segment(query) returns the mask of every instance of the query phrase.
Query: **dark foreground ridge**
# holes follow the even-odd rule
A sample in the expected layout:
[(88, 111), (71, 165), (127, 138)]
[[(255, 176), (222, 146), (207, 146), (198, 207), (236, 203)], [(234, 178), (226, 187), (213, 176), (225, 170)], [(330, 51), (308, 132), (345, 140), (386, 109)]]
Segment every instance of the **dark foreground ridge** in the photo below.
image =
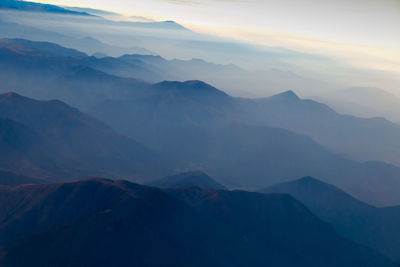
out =
[(138, 185), (124, 181), (114, 181), (102, 179), (92, 179), (79, 182), (42, 185), (31, 185), (15, 187), (0, 187), (0, 244), (2, 245), (0, 262), (2, 266), (184, 266), (350, 266), (393, 266), (389, 260), (372, 250), (341, 238), (329, 225), (321, 221), (300, 203), (288, 195), (278, 194), (267, 195), (242, 191), (204, 190), (198, 188), (162, 190)]
[(191, 172), (187, 172), (163, 178), (162, 179), (150, 182), (148, 185), (157, 187), (166, 188), (189, 187), (198, 187), (202, 189), (226, 189), (226, 187), (219, 183), (209, 176), (203, 172), (199, 171), (193, 171)]
[(323, 182), (311, 177), (305, 177), (301, 179), (275, 185), (263, 190), (266, 193), (282, 193), (291, 195), (301, 202), (315, 214), (325, 221), (334, 226), (338, 233), (348, 239), (373, 248), (391, 258), (396, 262), (400, 262), (400, 231), (400, 207), (378, 208), (374, 207), (354, 198), (350, 195), (332, 185)]

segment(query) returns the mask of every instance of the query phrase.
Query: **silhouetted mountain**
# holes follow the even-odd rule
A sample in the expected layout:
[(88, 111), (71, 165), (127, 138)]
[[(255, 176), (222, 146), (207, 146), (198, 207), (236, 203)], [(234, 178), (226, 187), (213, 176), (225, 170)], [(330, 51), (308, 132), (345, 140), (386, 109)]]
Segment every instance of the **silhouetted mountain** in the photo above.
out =
[(200, 171), (195, 171), (193, 172), (187, 172), (175, 175), (162, 178), (162, 179), (150, 182), (148, 185), (158, 187), (164, 188), (185, 187), (196, 187), (204, 189), (225, 189), (227, 188), (210, 177), (206, 174)]
[(32, 40), (37, 41), (44, 41), (57, 43), (61, 45), (62, 43), (58, 41), (69, 37), (59, 33), (41, 29), (26, 25), (22, 25), (14, 22), (7, 21), (1, 16), (0, 21), (2, 26), (0, 29), (0, 36), (3, 38), (20, 38)]
[[(110, 75), (98, 70), (99, 69), (111, 69), (126, 64), (110, 57), (99, 59), (93, 57), (89, 57), (82, 53), (72, 49), (65, 49), (59, 46), (46, 43), (42, 43), (26, 41), (3, 39), (3, 47), (0, 51), (0, 68), (1, 66), (0, 78), (4, 81), (0, 86), (0, 91), (7, 92), (12, 88), (15, 91), (24, 95), (41, 99), (58, 99), (66, 102), (81, 109), (85, 109), (111, 99), (122, 99), (134, 96), (148, 87), (149, 85), (143, 82), (129, 78), (122, 78)], [(149, 75), (149, 71), (130, 64), (129, 67), (134, 68), (144, 76)], [(93, 69), (91, 66), (97, 66)], [(61, 52), (57, 50), (61, 48)]]
[(377, 208), (369, 205), (356, 199), (339, 189), (329, 184), (324, 183), (311, 177), (306, 177), (299, 180), (278, 184), (262, 190), (262, 192), (269, 193), (281, 193), (290, 194), (304, 204), (315, 214), (325, 221), (333, 225), (339, 234), (358, 243), (366, 245), (373, 248), (390, 257), (395, 261), (400, 262), (400, 230), (398, 226), (400, 223), (400, 207), (382, 208)]
[(190, 32), (190, 30), (179, 24), (174, 21), (163, 21), (157, 22), (159, 21), (146, 22), (126, 21), (108, 21), (104, 20), (103, 23), (105, 24), (123, 26), (130, 26), (136, 28), (140, 28), (158, 30), (168, 30), (183, 31)]
[[(227, 120), (226, 116), (232, 116), (228, 113), (235, 106), (232, 98), (216, 88), (199, 81), (188, 81), (183, 83), (177, 82), (164, 82), (156, 84), (148, 88), (143, 95), (121, 100), (109, 100), (89, 111), (97, 117), (108, 122), (113, 127), (123, 134), (128, 135), (154, 149), (173, 158), (180, 160), (189, 160), (201, 158), (204, 153), (209, 149), (211, 137), (210, 129), (224, 127)], [(127, 120), (126, 113), (131, 117)]]
[[(6, 266), (41, 266), (45, 265), (60, 266), (83, 266), (87, 265), (106, 266), (161, 266), (267, 266), (394, 266), (390, 261), (372, 250), (343, 239), (328, 225), (309, 212), (305, 207), (290, 196), (277, 194), (265, 195), (256, 193), (203, 190), (196, 188), (163, 191), (122, 181), (113, 181), (97, 179), (74, 183), (46, 185), (10, 187), (0, 187), (0, 219), (0, 242), (3, 246), (0, 255), (0, 263)], [(17, 207), (21, 207), (17, 212), (9, 213)]]
[(250, 102), (247, 110), (249, 111), (248, 118), (251, 122), (259, 124), (267, 124), (272, 127), (284, 128), (298, 133), (307, 135), (311, 137), (316, 141), (337, 153), (343, 154), (351, 158), (361, 161), (382, 161), (395, 164), (400, 164), (400, 143), (395, 141), (400, 134), (400, 126), (390, 122), (382, 118), (373, 118), (369, 119), (359, 118), (352, 116), (339, 114), (327, 106), (311, 100), (304, 100), (286, 94), (275, 96), (261, 100), (256, 100), (257, 106)]
[[(287, 73), (281, 73), (275, 70), (270, 73), (252, 73), (233, 65), (221, 65), (209, 63), (199, 59), (187, 60), (167, 60), (158, 56), (126, 55), (119, 58), (101, 58), (101, 60), (97, 60), (86, 58), (77, 62), (77, 59), (69, 62), (72, 67), (81, 66), (89, 67), (106, 73), (123, 77), (143, 80), (153, 83), (165, 80), (182, 80), (201, 79), (219, 85), (226, 90), (237, 91), (241, 88), (245, 88), (249, 81), (256, 81), (261, 80), (264, 89), (266, 83), (283, 75), (278, 81), (285, 81), (290, 80)], [(44, 91), (53, 90), (53, 95), (55, 86), (65, 82), (57, 80), (59, 75), (63, 75), (74, 71), (68, 70), (60, 69), (60, 65), (64, 67), (65, 59), (41, 59), (37, 62), (38, 58), (31, 58), (31, 63), (27, 65), (26, 60), (19, 65), (17, 70), (25, 70), (30, 65), (30, 72), (37, 74), (27, 81), (26, 80), (27, 73), (14, 71), (9, 67), (6, 74), (10, 77), (16, 77), (24, 76), (25, 79), (15, 79), (14, 84), (19, 84), (17, 89), (24, 90), (24, 84), (34, 85), (40, 84), (40, 88)], [(69, 47), (85, 49), (84, 51), (90, 54), (102, 51), (109, 55), (116, 55), (110, 51), (117, 49), (111, 47), (105, 48), (109, 45), (99, 45), (99, 41), (92, 38), (80, 38), (79, 40), (71, 41), (66, 37), (54, 36), (42, 39), (46, 40), (53, 40)], [(36, 95), (30, 95), (25, 91), (18, 92), (34, 97), (48, 97), (51, 93), (41, 92), (36, 92)], [(32, 32), (33, 29), (26, 30), (15, 27), (8, 32), (14, 33), (27, 32)], [(1, 59), (10, 66), (15, 66), (19, 59), (7, 59), (12, 62), (7, 62), (5, 58)], [(51, 97), (66, 101), (63, 95), (54, 95)], [(49, 34), (35, 32), (34, 36), (48, 36)], [(37, 81), (37, 76), (42, 76), (46, 83), (41, 80)], [(43, 71), (51, 67), (52, 71)], [(75, 103), (69, 102), (68, 103), (78, 107)], [(86, 90), (90, 85), (82, 87)], [(131, 53), (134, 51), (125, 51), (125, 53)], [(296, 84), (302, 83), (297, 80)], [(275, 84), (271, 87), (277, 88)], [(228, 76), (231, 79), (224, 79)], [(60, 41), (56, 41), (58, 39), (63, 39)], [(4, 29), (0, 29), (0, 33)], [(121, 86), (114, 86), (118, 88)]]
[[(2, 164), (9, 169), (29, 175), (29, 172), (23, 172), (22, 166), (26, 165), (19, 161), (37, 162), (34, 166), (39, 165), (46, 171), (61, 178), (79, 178), (79, 176), (109, 174), (144, 178), (155, 174), (160, 171), (160, 159), (144, 146), (128, 138), (119, 135), (102, 123), (59, 101), (39, 101), (24, 97), (14, 93), (0, 95), (0, 118), (8, 118), (24, 125), (20, 125), (6, 120), (4, 122), (12, 125), (5, 128), (2, 140), (11, 152), (3, 149), (1, 155), (4, 159)], [(50, 162), (56, 162), (60, 169), (49, 166)]]
[(55, 158), (57, 154), (55, 153), (53, 148), (49, 146), (45, 139), (27, 126), (9, 119), (0, 119), (0, 168), (6, 170), (21, 174), (30, 175), (37, 177), (46, 178), (51, 177), (53, 172), (61, 172), (58, 164)]
[[(7, 92), (11, 88), (42, 99), (60, 99), (89, 112), (118, 131), (173, 159), (186, 161), (182, 169), (202, 170), (228, 185), (253, 187), (261, 187), (307, 175), (319, 177), (370, 203), (382, 206), (399, 204), (400, 170), (394, 166), (377, 162), (358, 163), (347, 159), (349, 155), (354, 158), (368, 159), (372, 158), (397, 160), (400, 149), (397, 141), (400, 136), (399, 127), (382, 119), (362, 119), (338, 114), (327, 106), (314, 101), (300, 99), (292, 91), (264, 99), (245, 99), (232, 97), (213, 87), (198, 81), (180, 82), (163, 82), (153, 85), (130, 78), (123, 78), (104, 73), (111, 69), (120, 71), (135, 72), (143, 76), (163, 75), (163, 70), (156, 67), (163, 59), (155, 56), (112, 58), (41, 56), (37, 57), (19, 54), (5, 48), (0, 54), (1, 80), (0, 88)], [(240, 125), (246, 124), (256, 126), (236, 133), (229, 128), (233, 124)], [(285, 128), (297, 134), (273, 133), (270, 128)], [(240, 149), (249, 158), (254, 158), (251, 162), (233, 151)], [(266, 150), (260, 150), (258, 145), (250, 142), (252, 138), (261, 142)], [(318, 144), (299, 135), (299, 133), (313, 138)], [(263, 138), (271, 138), (275, 143), (266, 144)], [(240, 157), (250, 164), (241, 164)], [(292, 161), (288, 161), (286, 155), (291, 155)], [(344, 155), (338, 156), (328, 150)], [(219, 168), (216, 162), (220, 163), (223, 168)], [(227, 154), (221, 147), (231, 152)], [(298, 148), (293, 153), (293, 146)]]
[[(182, 81), (196, 79), (212, 84), (234, 96), (262, 96), (269, 95), (294, 88), (310, 89), (315, 88), (329, 88), (329, 85), (299, 76), (291, 72), (277, 69), (273, 69), (262, 71), (250, 71), (237, 65), (229, 64), (217, 64), (197, 58), (189, 60), (172, 59), (170, 60), (160, 57), (150, 57), (143, 55), (123, 55), (120, 59), (128, 63), (141, 61), (142, 64), (149, 65), (154, 69), (161, 73), (162, 80), (177, 80)], [(133, 72), (123, 72), (119, 70), (110, 70), (110, 73), (125, 77), (138, 78), (137, 73)], [(157, 77), (153, 77), (153, 79), (148, 79), (149, 82), (158, 82)], [(251, 92), (245, 89), (251, 86)]]
[(0, 4), (0, 9), (12, 9), (24, 11), (43, 12), (47, 12), (64, 14), (73, 15), (82, 15), (89, 16), (89, 14), (85, 12), (78, 12), (66, 9), (58, 6), (47, 4), (38, 3), (19, 0), (2, 0)]
[(23, 39), (0, 39), (0, 49), (6, 49), (10, 51), (19, 55), (35, 57), (79, 57), (86, 57), (87, 55), (81, 52), (74, 49), (65, 48), (56, 44), (47, 42), (36, 42)]
[(155, 54), (153, 52), (141, 47), (137, 46), (126, 48), (108, 44), (89, 36), (83, 38), (80, 36), (75, 37), (64, 35), (60, 33), (33, 27), (32, 26), (24, 25), (13, 22), (2, 21), (0, 17), (0, 22), (2, 26), (0, 29), (0, 37), (5, 38), (22, 38), (37, 41), (46, 42), (50, 42), (67, 47), (77, 49), (88, 54), (102, 53), (108, 56), (120, 56), (124, 54), (141, 54), (146, 55)]
[[(303, 118), (310, 121), (315, 117), (325, 114), (336, 117), (339, 122), (331, 121), (340, 125), (341, 116), (325, 105), (309, 100), (301, 100), (291, 91), (266, 99), (240, 99), (231, 97), (214, 88), (199, 82), (165, 82), (155, 85), (142, 96), (131, 99), (108, 101), (91, 111), (96, 117), (105, 121), (119, 131), (174, 159), (186, 161), (189, 166), (203, 170), (228, 185), (256, 188), (306, 175), (321, 177), (360, 198), (366, 201), (380, 205), (391, 205), (400, 203), (400, 198), (396, 191), (400, 186), (400, 168), (377, 162), (358, 163), (334, 153), (307, 137), (285, 130), (264, 126), (282, 118), (281, 126), (285, 128), (301, 126)], [(285, 120), (293, 116), (299, 120)], [(292, 106), (292, 112), (287, 111)], [(317, 123), (311, 127), (318, 127)]]
[(283, 101), (299, 101), (300, 99), (292, 90), (288, 90), (288, 91), (283, 92), (272, 96), (268, 98), (266, 99), (268, 100), (260, 100), (260, 102), (266, 102)]

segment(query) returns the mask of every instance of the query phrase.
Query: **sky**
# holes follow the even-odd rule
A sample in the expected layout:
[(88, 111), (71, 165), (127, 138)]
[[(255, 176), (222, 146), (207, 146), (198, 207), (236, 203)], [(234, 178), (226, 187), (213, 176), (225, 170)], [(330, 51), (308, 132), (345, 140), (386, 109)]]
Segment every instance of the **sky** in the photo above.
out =
[(206, 30), (220, 31), (232, 35), (239, 34), (243, 31), (262, 34), (270, 32), (303, 35), (328, 40), (358, 43), (370, 45), (400, 46), (400, 0), (338, 0), (334, 1), (320, 0), (191, 0), (87, 0), (42, 0), (42, 2), (74, 6), (89, 7), (115, 11), (129, 15), (144, 16), (159, 20), (174, 20), (180, 23)]
[(173, 0), (43, 0), (39, 2), (64, 5), (96, 8), (118, 12), (131, 16), (142, 16), (157, 20), (173, 20), (193, 30), (239, 39), (270, 46), (281, 46), (310, 53), (324, 54), (339, 60), (348, 65), (354, 67), (381, 71), (400, 75), (400, 0), (339, 0), (333, 1), (321, 0)]

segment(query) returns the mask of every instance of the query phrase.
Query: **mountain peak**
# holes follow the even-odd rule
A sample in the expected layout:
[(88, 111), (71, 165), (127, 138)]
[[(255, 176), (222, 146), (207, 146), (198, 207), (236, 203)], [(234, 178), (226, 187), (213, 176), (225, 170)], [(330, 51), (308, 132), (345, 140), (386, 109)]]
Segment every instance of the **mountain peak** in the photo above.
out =
[(305, 184), (326, 184), (321, 181), (317, 179), (310, 176), (306, 176), (306, 177), (301, 178), (297, 180), (298, 183)]
[(30, 100), (30, 99), (17, 93), (13, 91), (11, 91), (6, 93), (0, 94), (0, 101), (9, 101), (7, 102), (14, 101), (26, 101)]
[(349, 207), (351, 203), (351, 205), (360, 207), (364, 209), (368, 209), (372, 207), (356, 199), (344, 191), (340, 189), (335, 186), (320, 180), (307, 176), (299, 179), (278, 184), (272, 186), (260, 191), (266, 193), (283, 193), (290, 194), (302, 202), (306, 204), (315, 201), (315, 199), (319, 199), (320, 201), (324, 201), (333, 200), (327, 204), (331, 205), (332, 204), (347, 203)]
[(0, 98), (8, 98), (19, 97), (23, 97), (17, 93), (13, 91), (11, 91), (6, 93), (0, 94)]
[(291, 100), (300, 100), (300, 98), (296, 95), (294, 91), (290, 90), (283, 92), (275, 95), (271, 97), (276, 98)]
[(155, 87), (161, 89), (167, 90), (169, 91), (173, 90), (174, 91), (188, 94), (205, 95), (224, 96), (228, 96), (227, 94), (220, 90), (204, 82), (197, 80), (189, 80), (184, 82), (174, 81), (165, 81), (155, 84)]
[(166, 177), (156, 181), (149, 183), (149, 185), (159, 187), (197, 187), (203, 189), (212, 189), (223, 190), (227, 188), (216, 181), (203, 172), (201, 171), (190, 171), (192, 172), (187, 172), (171, 176)]
[(172, 20), (169, 20), (161, 22), (165, 25), (167, 25), (175, 29), (184, 30), (188, 30), (185, 27), (178, 23)]
[(273, 192), (274, 190), (281, 189), (285, 189), (285, 190), (289, 188), (292, 189), (296, 188), (296, 190), (300, 188), (304, 188), (302, 190), (306, 189), (308, 190), (321, 192), (324, 191), (340, 191), (339, 189), (330, 184), (329, 184), (317, 179), (310, 176), (308, 176), (295, 180), (286, 182), (275, 185), (272, 186), (262, 191), (266, 192), (268, 191)]

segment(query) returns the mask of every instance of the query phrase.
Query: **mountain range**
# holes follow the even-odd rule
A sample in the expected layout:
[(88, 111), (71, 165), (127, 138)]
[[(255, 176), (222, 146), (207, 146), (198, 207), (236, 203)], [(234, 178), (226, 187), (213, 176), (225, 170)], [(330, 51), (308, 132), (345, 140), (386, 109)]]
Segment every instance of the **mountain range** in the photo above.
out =
[(77, 49), (91, 55), (100, 53), (106, 56), (120, 56), (124, 54), (136, 54), (153, 55), (154, 52), (139, 46), (127, 47), (121, 47), (116, 45), (112, 45), (98, 40), (90, 36), (71, 36), (64, 34), (27, 25), (22, 25), (18, 23), (6, 21), (2, 17), (0, 12), (0, 22), (2, 26), (0, 29), (0, 36), (10, 38), (22, 38), (37, 41), (44, 41), (56, 43), (65, 47)]
[[(17, 0), (2, 0), (0, 8), (0, 267), (41, 266), (209, 266), (400, 267), (400, 129), (397, 97), (381, 89), (370, 87), (355, 87), (341, 91), (337, 85), (323, 80), (333, 76), (338, 83), (346, 69), (347, 85), (367, 71), (349, 68), (321, 55), (299, 52), (281, 47), (268, 47), (196, 32), (172, 20), (160, 21), (89, 8), (60, 6)], [(361, 83), (375, 80), (381, 74), (368, 71), (369, 77)], [(382, 88), (391, 82), (380, 79)]]
[(87, 265), (106, 266), (124, 266), (129, 265), (152, 266), (263, 266), (267, 265), (292, 266), (394, 266), (392, 262), (377, 252), (342, 238), (328, 225), (309, 212), (303, 205), (288, 195), (275, 194), (267, 195), (238, 191), (203, 190), (199, 188), (184, 188), (163, 190), (142, 186), (124, 181), (113, 181), (102, 179), (93, 179), (78, 182), (46, 185), (33, 185), (14, 187), (0, 187), (0, 241), (1, 246), (0, 263), (6, 266), (83, 266)]
[[(301, 100), (291, 91), (266, 99), (242, 99), (234, 98), (204, 83), (197, 81), (181, 82), (163, 82), (147, 89), (148, 95), (122, 100), (110, 100), (89, 111), (96, 117), (106, 122), (119, 131), (135, 139), (172, 158), (186, 161), (188, 165), (205, 171), (225, 184), (238, 187), (256, 188), (306, 175), (321, 177), (363, 200), (381, 206), (398, 204), (399, 200), (396, 192), (399, 187), (399, 168), (393, 165), (377, 162), (360, 163), (339, 154), (330, 151), (328, 147), (319, 144), (306, 135), (313, 137), (325, 133), (328, 129), (313, 130), (330, 123), (330, 128), (348, 132), (347, 136), (356, 142), (356, 138), (350, 135), (356, 129), (361, 132), (367, 125), (373, 128), (363, 134), (372, 143), (378, 130), (384, 134), (385, 128), (395, 136), (398, 126), (385, 121), (373, 121), (340, 115), (326, 106), (309, 100)], [(309, 127), (309, 131), (300, 124), (304, 120)], [(339, 136), (331, 135), (333, 140), (339, 141)], [(366, 144), (365, 140), (358, 138), (358, 143)], [(386, 147), (395, 151), (393, 146)], [(281, 128), (290, 128), (291, 132)], [(297, 134), (296, 130), (305, 130)], [(384, 142), (389, 145), (388, 138)], [(177, 142), (183, 145), (177, 147)]]
[[(200, 41), (211, 37), (193, 32), (174, 22), (169, 21), (159, 22), (115, 22), (96, 17), (90, 17), (90, 22), (77, 16), (65, 18), (59, 15), (47, 15), (39, 19), (44, 21), (38, 24), (38, 16), (20, 19), (19, 13), (0, 12), (0, 21), (2, 25), (0, 29), (0, 37), (9, 38), (20, 38), (38, 41), (48, 41), (67, 47), (74, 48), (89, 54), (101, 53), (108, 56), (119, 57), (125, 53), (135, 58), (132, 54), (151, 55), (160, 55), (164, 56), (156, 64), (152, 64), (152, 68), (163, 70), (163, 77), (146, 77), (147, 81), (153, 83), (165, 80), (186, 80), (199, 79), (212, 84), (236, 96), (265, 96), (292, 89), (301, 90), (302, 95), (316, 95), (322, 88), (329, 90), (338, 88), (334, 84), (313, 78), (309, 75), (300, 75), (293, 70), (287, 70), (287, 64), (278, 64), (264, 68), (251, 68), (239, 63), (232, 65), (232, 58), (245, 52), (254, 59), (266, 58), (264, 63), (277, 61), (280, 56), (294, 58), (296, 53), (273, 48), (268, 52), (260, 52), (260, 49), (216, 40), (205, 42)], [(203, 50), (203, 46), (213, 47), (213, 54), (221, 56), (228, 52), (220, 64), (216, 64), (213, 58), (205, 57), (206, 61), (202, 59), (209, 53), (191, 54), (195, 51)], [(96, 27), (119, 28), (122, 32), (129, 29), (124, 36), (116, 40), (115, 31), (110, 35), (91, 31)], [(54, 29), (54, 27), (48, 27), (49, 22), (57, 20), (62, 24), (69, 23), (73, 20), (82, 27), (73, 28), (68, 31)], [(140, 78), (139, 73), (115, 70), (120, 75), (131, 78)], [(151, 64), (148, 57), (138, 59), (147, 64)], [(164, 58), (194, 58), (190, 60), (182, 60), (176, 59), (168, 60)], [(92, 26), (85, 31), (81, 29), (87, 24)], [(160, 49), (159, 42), (164, 42), (164, 49)], [(229, 75), (231, 79), (224, 79), (225, 75)], [(240, 56), (240, 61), (244, 61), (244, 56)], [(242, 90), (248, 86), (252, 90)], [(182, 40), (182, 36), (189, 35)], [(123, 59), (129, 60), (129, 57)], [(129, 37), (130, 41), (126, 42)]]
[(362, 117), (383, 117), (395, 122), (400, 122), (400, 98), (392, 93), (391, 93), (379, 88), (369, 87), (355, 87), (331, 92), (324, 97), (316, 98), (328, 104), (334, 108), (339, 112)]
[(76, 179), (82, 177), (108, 174), (114, 177), (129, 177), (141, 179), (148, 177), (153, 177), (164, 170), (162, 159), (145, 146), (114, 132), (111, 128), (97, 120), (59, 101), (39, 101), (24, 97), (15, 93), (0, 94), (0, 127), (1, 139), (0, 143), (2, 148), (0, 154), (1, 164), (0, 168), (24, 175), (52, 179)]
[[(151, 76), (157, 70), (138, 61), (136, 65), (117, 58), (97, 58), (85, 56), (81, 52), (63, 48), (53, 44), (7, 39), (0, 42), (1, 52), (0, 74), (2, 79), (1, 90), (8, 91), (12, 88), (18, 92), (41, 99), (59, 99), (83, 110), (112, 127), (116, 131), (141, 143), (160, 154), (175, 161), (179, 161), (182, 169), (203, 170), (226, 185), (255, 189), (307, 175), (318, 177), (369, 203), (381, 206), (400, 204), (398, 192), (400, 185), (398, 167), (378, 161), (397, 163), (400, 151), (397, 147), (400, 130), (400, 126), (383, 119), (365, 119), (337, 113), (326, 105), (310, 100), (300, 99), (292, 90), (268, 98), (250, 99), (233, 97), (201, 81), (149, 83), (131, 78), (124, 78), (103, 72), (108, 68), (120, 68)], [(149, 57), (157, 61), (158, 57)]]
[(262, 192), (269, 193), (283, 193), (291, 195), (301, 202), (315, 214), (325, 221), (329, 223), (343, 236), (358, 243), (366, 245), (375, 249), (390, 257), (394, 260), (400, 262), (400, 231), (398, 227), (400, 220), (400, 207), (377, 208), (358, 200), (334, 186), (325, 183), (311, 177), (306, 177), (301, 179), (275, 185), (262, 190)]

